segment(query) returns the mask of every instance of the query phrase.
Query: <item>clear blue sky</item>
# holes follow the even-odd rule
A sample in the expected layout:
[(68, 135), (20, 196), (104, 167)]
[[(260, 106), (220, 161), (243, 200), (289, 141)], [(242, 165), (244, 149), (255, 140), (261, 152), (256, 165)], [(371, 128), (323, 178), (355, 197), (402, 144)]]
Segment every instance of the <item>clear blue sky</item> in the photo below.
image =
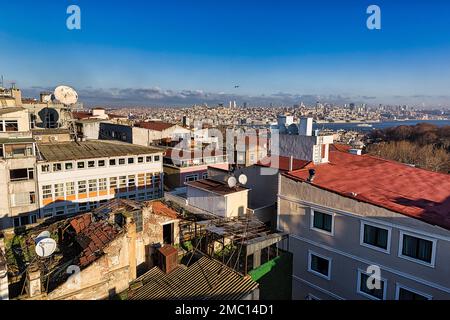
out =
[[(236, 96), (238, 100), (260, 101), (283, 99), (286, 103), (312, 95), (319, 95), (321, 99), (345, 99), (392, 103), (413, 103), (431, 105), (450, 105), (450, 1), (416, 1), (412, 0), (378, 1), (355, 0), (327, 1), (210, 0), (112, 1), (101, 0), (41, 1), (3, 1), (0, 13), (0, 73), (31, 93), (34, 87), (53, 87), (60, 83), (72, 85), (84, 94), (86, 100), (96, 103), (124, 103), (128, 100), (134, 103), (171, 103), (178, 104), (226, 99)], [(366, 7), (375, 3), (381, 7), (382, 29), (377, 32), (366, 29)], [(66, 27), (66, 7), (75, 3), (81, 7), (81, 30), (70, 31)]]

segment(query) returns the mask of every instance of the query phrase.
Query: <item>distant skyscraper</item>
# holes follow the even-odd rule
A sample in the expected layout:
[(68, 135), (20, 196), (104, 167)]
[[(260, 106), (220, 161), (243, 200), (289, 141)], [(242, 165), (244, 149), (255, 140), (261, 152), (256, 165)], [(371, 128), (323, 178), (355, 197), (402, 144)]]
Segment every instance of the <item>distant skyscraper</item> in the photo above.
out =
[(236, 108), (236, 101), (230, 101), (229, 104), (229, 108)]

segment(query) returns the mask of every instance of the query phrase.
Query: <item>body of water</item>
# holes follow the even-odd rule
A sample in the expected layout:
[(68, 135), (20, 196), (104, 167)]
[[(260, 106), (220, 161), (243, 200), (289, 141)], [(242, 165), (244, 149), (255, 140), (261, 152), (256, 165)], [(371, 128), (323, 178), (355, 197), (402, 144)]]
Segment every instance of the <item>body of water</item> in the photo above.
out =
[(371, 126), (358, 126), (359, 123), (322, 123), (314, 124), (313, 129), (330, 129), (335, 131), (340, 129), (348, 131), (353, 131), (366, 132), (370, 131), (374, 129), (384, 129), (398, 126), (403, 125), (412, 126), (421, 123), (428, 123), (433, 124), (439, 126), (443, 126), (450, 125), (450, 120), (409, 120), (405, 121), (396, 121), (376, 122), (372, 123), (368, 122)]

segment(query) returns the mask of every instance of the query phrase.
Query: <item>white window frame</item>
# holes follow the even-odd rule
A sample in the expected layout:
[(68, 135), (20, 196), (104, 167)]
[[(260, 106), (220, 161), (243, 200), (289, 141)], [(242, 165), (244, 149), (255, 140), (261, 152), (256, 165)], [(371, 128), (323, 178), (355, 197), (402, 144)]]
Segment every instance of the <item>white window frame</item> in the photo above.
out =
[[(381, 225), (363, 220), (361, 220), (360, 229), (360, 245), (386, 254), (390, 254), (391, 246), (391, 240), (392, 228)], [(378, 228), (383, 229), (388, 231), (387, 248), (388, 249), (384, 249), (364, 242), (364, 226), (367, 225)]]
[[(331, 272), (332, 258), (328, 257), (318, 253), (311, 250), (308, 250), (308, 272), (318, 276), (327, 280), (331, 280)], [(312, 259), (312, 255), (316, 256), (323, 259), (328, 260), (328, 275), (325, 275), (320, 273), (316, 271), (311, 268)]]
[[(398, 257), (409, 261), (433, 268), (435, 267), (436, 251), (437, 243), (437, 239), (425, 236), (419, 233), (415, 233), (402, 230), (400, 230), (400, 235), (398, 251)], [(403, 243), (404, 235), (407, 235), (421, 239), (431, 241), (432, 243), (432, 250), (431, 261), (429, 264), (428, 262), (413, 258), (402, 254), (403, 247)]]
[[(187, 183), (185, 182), (191, 182), (198, 181), (199, 179), (199, 175), (198, 173), (196, 174), (190, 174), (186, 175), (184, 180), (186, 180), (183, 182)], [(188, 177), (196, 177), (196, 179), (188, 181)]]
[[(335, 218), (336, 214), (334, 212), (326, 211), (328, 210), (316, 209), (311, 207), (310, 210), (311, 210), (310, 219), (310, 229), (327, 235), (334, 236), (335, 224)], [(328, 214), (332, 216), (332, 219), (331, 232), (329, 232), (325, 230), (314, 227), (314, 219), (315, 211), (319, 211), (317, 212)]]
[(369, 275), (370, 276), (367, 272), (361, 269), (358, 269), (357, 272), (357, 293), (368, 298), (372, 300), (378, 300), (376, 301), (386, 300), (387, 287), (388, 281), (387, 283), (387, 279), (380, 277), (380, 280), (384, 282), (383, 293), (383, 298), (381, 299), (378, 298), (360, 290), (361, 282), (361, 274)]
[(396, 287), (395, 300), (399, 300), (399, 292), (401, 288), (414, 293), (422, 296), (428, 299), (428, 300), (432, 300), (433, 298), (433, 296), (429, 294), (424, 293), (415, 289), (408, 287), (397, 282), (396, 285)]

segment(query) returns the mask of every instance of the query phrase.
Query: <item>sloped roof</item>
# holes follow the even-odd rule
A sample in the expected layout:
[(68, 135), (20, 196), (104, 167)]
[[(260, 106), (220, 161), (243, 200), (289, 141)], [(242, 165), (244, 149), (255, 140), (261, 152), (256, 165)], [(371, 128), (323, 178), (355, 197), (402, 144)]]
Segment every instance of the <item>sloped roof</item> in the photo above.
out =
[(160, 131), (164, 131), (176, 125), (174, 124), (164, 122), (154, 121), (149, 121), (147, 122), (140, 122), (136, 124), (136, 127), (145, 128), (151, 130)]
[[(355, 155), (338, 151), (330, 151), (330, 163), (314, 166), (315, 176), (312, 185), (360, 201), (365, 202), (427, 222), (450, 230), (450, 175), (416, 168), (396, 162), (368, 155)], [(309, 175), (307, 168), (283, 174), (287, 177), (305, 182)]]

